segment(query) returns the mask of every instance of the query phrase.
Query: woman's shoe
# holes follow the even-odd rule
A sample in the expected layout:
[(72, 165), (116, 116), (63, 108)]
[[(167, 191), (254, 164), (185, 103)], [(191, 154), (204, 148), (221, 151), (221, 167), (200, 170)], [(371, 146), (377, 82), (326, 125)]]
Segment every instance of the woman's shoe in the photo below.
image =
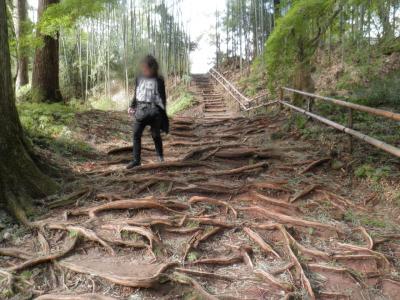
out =
[(131, 169), (136, 167), (141, 166), (141, 163), (137, 161), (133, 161), (129, 163), (126, 167), (126, 169), (130, 170)]

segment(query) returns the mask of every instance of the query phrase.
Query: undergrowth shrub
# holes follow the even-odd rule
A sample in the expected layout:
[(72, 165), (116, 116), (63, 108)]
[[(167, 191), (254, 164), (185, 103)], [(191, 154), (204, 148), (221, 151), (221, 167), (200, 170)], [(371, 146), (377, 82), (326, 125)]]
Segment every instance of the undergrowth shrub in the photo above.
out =
[(95, 109), (106, 111), (109, 111), (116, 110), (117, 106), (115, 102), (111, 99), (108, 97), (103, 97), (105, 96), (101, 97), (97, 97), (89, 100), (91, 106)]
[(63, 155), (80, 154), (86, 154), (92, 151), (91, 147), (83, 141), (78, 139), (73, 129), (73, 125), (76, 113), (84, 111), (85, 107), (81, 105), (76, 101), (71, 101), (71, 104), (67, 105), (57, 103), (53, 104), (43, 103), (32, 103), (26, 102), (18, 104), (18, 109), (21, 122), (25, 130), (32, 142), (40, 147), (49, 149), (55, 152)]
[(172, 102), (167, 104), (167, 112), (169, 116), (172, 116), (176, 114), (189, 108), (194, 105), (194, 96), (187, 90), (187, 86), (185, 84), (181, 84), (173, 91), (173, 95), (171, 95), (171, 97), (177, 99)]
[(371, 80), (365, 85), (360, 85), (356, 86), (353, 90), (353, 94), (351, 98), (352, 101), (361, 104), (374, 107), (383, 106), (392, 106), (400, 109), (400, 70), (384, 77), (376, 77)]

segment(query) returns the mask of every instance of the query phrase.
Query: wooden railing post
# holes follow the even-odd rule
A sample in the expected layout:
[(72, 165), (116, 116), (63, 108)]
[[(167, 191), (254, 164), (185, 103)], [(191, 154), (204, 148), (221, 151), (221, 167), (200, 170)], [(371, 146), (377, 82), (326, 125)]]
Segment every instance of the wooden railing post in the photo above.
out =
[(280, 101), (279, 105), (279, 109), (282, 110), (283, 108), (283, 104), (280, 102), (284, 101), (284, 90), (282, 86), (280, 87), (279, 96), (279, 101)]
[[(348, 122), (347, 127), (351, 129), (353, 129), (353, 109), (351, 108), (349, 108), (348, 113)], [(351, 135), (349, 135), (349, 151), (351, 155), (353, 152), (353, 139)]]

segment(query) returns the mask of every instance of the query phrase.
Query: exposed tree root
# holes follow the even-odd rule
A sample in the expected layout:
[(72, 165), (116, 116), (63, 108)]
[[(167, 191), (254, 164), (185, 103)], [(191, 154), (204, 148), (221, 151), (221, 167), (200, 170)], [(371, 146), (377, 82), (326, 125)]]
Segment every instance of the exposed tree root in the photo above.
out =
[(251, 247), (250, 249), (246, 247), (240, 247), (239, 251), (243, 259), (243, 261), (250, 269), (254, 269), (254, 265), (250, 256), (250, 255), (252, 251)]
[(228, 150), (222, 150), (217, 152), (214, 156), (220, 158), (232, 159), (255, 158), (261, 159), (274, 158), (280, 158), (280, 155), (278, 155), (269, 149), (247, 148), (238, 148), (240, 149)]
[(300, 173), (301, 174), (302, 174), (306, 173), (310, 171), (316, 167), (317, 167), (331, 160), (331, 158), (330, 157), (326, 157), (313, 162), (304, 168)]
[(217, 297), (212, 295), (205, 290), (197, 281), (192, 278), (188, 276), (183, 274), (184, 273), (175, 272), (173, 275), (172, 279), (176, 282), (187, 285), (189, 285), (201, 295), (201, 299), (208, 300), (218, 300), (218, 298)]
[(205, 194), (203, 193), (210, 194), (231, 194), (236, 193), (239, 191), (237, 188), (231, 187), (225, 187), (213, 184), (191, 184), (185, 187), (176, 187), (172, 189), (171, 193), (198, 193)]
[(305, 273), (302, 266), (299, 261), (297, 257), (293, 251), (291, 245), (291, 238), (289, 238), (289, 234), (286, 230), (284, 226), (280, 225), (278, 227), (283, 235), (285, 239), (288, 252), (300, 275), (300, 279), (304, 288), (307, 292), (310, 299), (315, 300), (316, 298), (310, 282)]
[(367, 244), (367, 248), (370, 250), (372, 250), (374, 247), (374, 242), (373, 240), (364, 227), (360, 226), (361, 227), (356, 228), (363, 236)]
[(223, 228), (219, 227), (215, 227), (210, 230), (208, 230), (202, 233), (196, 240), (193, 244), (193, 247), (196, 248), (197, 248), (200, 242), (207, 240), (207, 239), (221, 231), (222, 231)]
[(189, 240), (187, 244), (182, 258), (182, 262), (185, 262), (187, 256), (192, 248), (194, 248), (194, 246), (198, 239), (200, 239), (203, 233), (203, 231), (204, 230), (200, 229), (194, 233)]
[(201, 228), (199, 227), (195, 227), (191, 228), (165, 228), (164, 230), (167, 232), (181, 234), (188, 234), (193, 233), (199, 230)]
[[(345, 249), (358, 253), (358, 255), (350, 255), (352, 254), (340, 255), (341, 254), (335, 255), (335, 259), (340, 259), (344, 260), (349, 259), (371, 259), (369, 258), (377, 259), (380, 263), (383, 270), (383, 272), (389, 272), (391, 269), (391, 265), (390, 263), (384, 254), (371, 250), (368, 248), (342, 243), (337, 243), (337, 245)], [(364, 256), (359, 254), (364, 253)]]
[(214, 279), (224, 280), (229, 281), (233, 281), (238, 279), (235, 277), (218, 274), (214, 273), (206, 272), (198, 270), (189, 269), (183, 268), (175, 268), (175, 270), (179, 272), (188, 274), (200, 277), (202, 277)]
[[(266, 203), (275, 206), (282, 207), (287, 209), (291, 209), (296, 208), (296, 206), (289, 203), (285, 202), (282, 200), (278, 199), (263, 195), (255, 191), (251, 191), (248, 195), (252, 198), (257, 198), (255, 199), (261, 200)], [(249, 197), (245, 194), (239, 196), (239, 199), (246, 198), (248, 198)]]
[(303, 197), (304, 197), (309, 194), (313, 191), (319, 186), (317, 185), (311, 185), (309, 186), (303, 190), (302, 190), (294, 195), (293, 198), (290, 199), (290, 202), (293, 203)]
[(130, 152), (133, 151), (133, 147), (131, 146), (126, 146), (124, 147), (114, 148), (108, 151), (107, 154), (108, 155), (113, 155), (122, 153), (126, 152)]
[(250, 190), (256, 192), (252, 189), (266, 189), (280, 191), (285, 192), (289, 192), (291, 191), (287, 188), (282, 186), (288, 183), (286, 182), (288, 181), (280, 182), (276, 182), (262, 181), (260, 182), (256, 182), (251, 184), (247, 186), (249, 189)]
[(193, 196), (188, 202), (189, 204), (193, 204), (195, 203), (202, 202), (219, 206), (221, 206), (225, 207), (227, 211), (231, 211), (235, 218), (237, 218), (237, 213), (236, 211), (231, 205), (224, 201), (216, 199), (205, 197)]
[[(330, 253), (314, 249), (309, 249), (297, 242), (288, 232), (286, 236), (287, 237), (293, 246), (298, 250), (304, 254), (307, 254), (312, 257), (316, 257), (320, 259), (327, 260), (331, 259), (332, 258), (332, 254)], [(258, 228), (270, 230), (270, 229), (274, 229), (278, 228), (276, 224), (260, 224), (262, 225), (257, 225)], [(280, 232), (282, 230), (280, 226), (279, 228)]]
[(258, 275), (259, 275), (270, 284), (282, 290), (287, 291), (293, 291), (293, 286), (289, 285), (290, 284), (280, 282), (279, 280), (272, 275), (265, 271), (261, 270), (257, 270), (254, 272)]
[(284, 226), (280, 224), (267, 224), (263, 227), (266, 229), (279, 230), (284, 238), (285, 244), (289, 255), (299, 275), (299, 277), (303, 287), (307, 292), (310, 299), (316, 299), (315, 295), (309, 280), (305, 274), (304, 270), (295, 253), (291, 247), (298, 247), (299, 244), (296, 242), (295, 244), (295, 239), (289, 234)]
[(294, 267), (295, 264), (293, 262), (289, 262), (289, 263), (285, 265), (282, 267), (276, 269), (271, 272), (272, 275), (278, 275), (286, 271), (290, 271), (291, 268)]
[(5, 256), (17, 258), (24, 259), (29, 259), (33, 256), (32, 255), (22, 250), (15, 248), (0, 248), (0, 256)]
[(61, 261), (59, 264), (63, 267), (78, 273), (89, 274), (93, 276), (101, 277), (113, 283), (124, 286), (138, 288), (150, 288), (154, 286), (158, 281), (159, 277), (167, 270), (172, 267), (177, 265), (176, 263), (172, 263), (160, 264), (156, 273), (149, 277), (144, 277), (122, 276), (117, 274), (113, 274), (113, 272), (101, 271), (97, 271), (87, 267), (87, 266), (80, 264), (75, 264), (65, 261)]
[[(90, 172), (91, 166), (78, 165), (77, 169), (85, 175), (79, 186), (89, 186), (50, 203), (54, 207), (72, 204), (86, 197), (99, 202), (86, 207), (72, 208), (69, 220), (62, 222), (60, 214), (31, 224), (39, 233), (33, 242), (23, 238), (20, 248), (0, 248), (0, 256), (8, 256), (16, 259), (4, 258), (0, 278), (1, 288), (10, 287), (20, 292), (31, 288), (35, 296), (47, 292), (62, 291), (65, 295), (42, 295), (38, 300), (61, 300), (80, 299), (109, 300), (97, 294), (72, 295), (75, 289), (86, 293), (91, 291), (124, 297), (138, 288), (158, 288), (144, 292), (142, 297), (182, 297), (181, 293), (193, 290), (192, 297), (206, 299), (274, 298), (295, 299), (302, 297), (309, 299), (373, 299), (370, 285), (384, 294), (391, 286), (382, 287), (384, 280), (393, 276), (399, 267), (394, 262), (398, 253), (397, 234), (383, 234), (384, 229), (379, 230), (382, 235), (372, 238), (368, 229), (341, 222), (346, 211), (374, 211), (373, 207), (360, 204), (340, 196), (340, 176), (316, 178), (297, 174), (312, 172), (332, 158), (297, 162), (312, 153), (294, 153), (304, 151), (304, 147), (261, 148), (256, 133), (265, 131), (271, 121), (264, 117), (252, 119), (215, 120), (208, 124), (193, 123), (194, 119), (186, 118), (171, 123), (179, 139), (170, 135), (166, 139), (166, 157), (171, 161), (141, 166), (131, 171), (103, 165)], [(120, 154), (114, 162), (131, 159), (123, 153), (133, 150), (130, 146), (110, 150), (109, 155)], [(24, 283), (23, 275), (14, 274), (47, 263), (46, 267), (34, 271), (31, 278)], [(146, 161), (154, 160), (154, 150), (150, 139), (145, 135), (148, 152), (143, 153)], [(317, 208), (324, 211), (324, 221), (313, 221), (309, 218), (318, 214)], [(338, 241), (353, 241), (361, 239), (362, 245), (345, 244)], [(183, 259), (178, 263), (165, 263), (178, 255)], [(286, 160), (281, 164), (272, 159), (281, 157), (275, 153), (281, 153)], [(303, 185), (298, 191), (291, 187), (300, 181)], [(135, 199), (141, 193), (157, 196)], [(172, 283), (164, 285), (164, 278), (170, 278)], [(212, 294), (217, 292), (226, 289), (220, 297)], [(13, 238), (3, 243), (13, 246)], [(178, 266), (170, 277), (172, 266)], [(100, 278), (95, 284), (91, 276)], [(86, 280), (93, 281), (93, 285), (85, 284)], [(176, 284), (189, 286), (182, 289)], [(354, 289), (350, 296), (345, 292)], [(76, 183), (71, 183), (70, 188), (75, 188)], [(70, 238), (75, 245), (69, 246)], [(201, 252), (199, 259), (192, 260)], [(377, 247), (387, 241), (391, 243)], [(57, 266), (57, 273), (51, 270)], [(79, 238), (79, 248), (75, 246)]]
[(238, 224), (227, 223), (225, 220), (208, 218), (209, 217), (189, 217), (188, 220), (198, 222), (199, 224), (216, 226), (218, 227), (229, 228), (233, 228), (238, 226)]
[(13, 272), (19, 272), (28, 268), (30, 268), (38, 265), (56, 260), (65, 256), (66, 255), (75, 248), (75, 244), (76, 245), (78, 240), (78, 236), (74, 236), (68, 246), (64, 250), (57, 253), (47, 255), (35, 258), (30, 259), (18, 265), (8, 268), (8, 271)]
[(96, 195), (96, 199), (102, 200), (106, 200), (110, 202), (117, 200), (121, 200), (125, 198), (126, 198), (126, 194), (122, 195), (114, 193), (100, 193)]
[(76, 203), (81, 199), (88, 197), (91, 193), (92, 191), (93, 190), (87, 187), (82, 189), (78, 191), (65, 196), (63, 198), (59, 199), (45, 205), (50, 209), (52, 209), (64, 206), (70, 205)]
[(391, 240), (400, 240), (400, 235), (398, 234), (388, 234), (384, 235), (380, 235), (379, 237), (374, 238), (374, 245), (381, 244)]
[(150, 179), (152, 180), (147, 181), (136, 187), (133, 193), (133, 194), (137, 195), (147, 190), (148, 190), (154, 185), (158, 183), (158, 180), (154, 179)]
[(218, 145), (212, 144), (214, 145), (204, 146), (198, 147), (192, 150), (183, 157), (182, 160), (185, 161), (196, 159), (198, 159), (202, 156), (201, 155), (207, 152), (212, 151), (216, 149), (227, 148), (233, 147), (237, 147), (237, 145), (235, 144), (216, 144)]
[(251, 171), (257, 171), (262, 170), (268, 167), (268, 163), (264, 162), (260, 162), (262, 163), (252, 164), (254, 165), (245, 166), (238, 168), (227, 170), (211, 172), (204, 172), (203, 174), (207, 175), (208, 176), (214, 176), (231, 175), (235, 175), (248, 172)]
[(168, 211), (176, 213), (180, 213), (171, 209), (157, 201), (152, 197), (149, 198), (139, 199), (120, 200), (89, 208), (81, 209), (69, 212), (72, 215), (82, 215), (87, 214), (91, 218), (96, 218), (96, 214), (103, 211), (113, 210), (136, 209), (159, 209)]
[(179, 168), (186, 168), (207, 167), (211, 167), (213, 166), (205, 162), (195, 161), (172, 161), (168, 162), (156, 163), (152, 164), (144, 165), (135, 168), (130, 171), (126, 172), (129, 173), (141, 171), (147, 171), (160, 169)]
[(61, 230), (65, 230), (71, 233), (72, 235), (81, 236), (85, 238), (94, 242), (96, 242), (101, 245), (108, 251), (110, 255), (115, 255), (115, 251), (114, 250), (107, 242), (102, 239), (92, 230), (79, 226), (68, 225), (58, 224), (49, 224), (47, 228)]
[(158, 237), (154, 235), (151, 231), (151, 230), (141, 227), (133, 226), (125, 224), (106, 224), (108, 225), (103, 225), (102, 228), (109, 229), (117, 231), (120, 237), (121, 237), (121, 233), (124, 231), (129, 232), (133, 232), (143, 236), (147, 238), (149, 242), (150, 248), (153, 249), (153, 243), (158, 244), (161, 242)]
[(259, 245), (262, 250), (268, 254), (271, 253), (276, 257), (280, 259), (280, 258), (279, 254), (274, 251), (271, 246), (266, 243), (258, 233), (247, 227), (244, 227), (243, 230), (251, 239)]
[(286, 215), (268, 210), (260, 207), (254, 206), (252, 207), (248, 207), (242, 208), (239, 210), (246, 211), (250, 211), (257, 212), (268, 218), (272, 219), (276, 221), (284, 224), (288, 224), (300, 226), (305, 227), (310, 227), (323, 230), (328, 230), (334, 232), (338, 232), (338, 229), (330, 225), (317, 222), (304, 220), (299, 218)]
[(36, 298), (34, 299), (37, 300), (117, 300), (114, 298), (97, 294), (92, 294), (72, 295), (66, 295), (46, 294), (48, 295), (43, 295)]
[(217, 152), (221, 150), (221, 148), (219, 147), (217, 148), (206, 155), (202, 156), (199, 160), (201, 161), (205, 161), (213, 157)]
[(230, 265), (243, 262), (243, 256), (239, 254), (238, 254), (228, 257), (208, 258), (206, 259), (200, 259), (192, 262), (189, 264), (196, 265), (204, 264), (207, 265)]

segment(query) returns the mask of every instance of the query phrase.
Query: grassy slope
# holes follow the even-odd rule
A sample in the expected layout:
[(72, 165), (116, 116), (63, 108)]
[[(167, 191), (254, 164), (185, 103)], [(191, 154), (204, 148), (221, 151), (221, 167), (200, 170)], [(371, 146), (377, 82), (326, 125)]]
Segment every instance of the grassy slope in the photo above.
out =
[(57, 154), (64, 156), (71, 156), (78, 154), (90, 154), (92, 150), (88, 144), (80, 139), (74, 127), (74, 121), (77, 113), (82, 112), (87, 109), (84, 106), (72, 103), (68, 105), (60, 104), (34, 103), (23, 102), (17, 105), (22, 125), (33, 143), (41, 148), (47, 149)]
[(169, 116), (173, 116), (188, 109), (194, 105), (195, 104), (194, 97), (189, 91), (186, 84), (182, 83), (177, 86), (172, 92), (169, 98), (170, 99), (171, 99), (169, 103), (168, 102), (167, 111)]

